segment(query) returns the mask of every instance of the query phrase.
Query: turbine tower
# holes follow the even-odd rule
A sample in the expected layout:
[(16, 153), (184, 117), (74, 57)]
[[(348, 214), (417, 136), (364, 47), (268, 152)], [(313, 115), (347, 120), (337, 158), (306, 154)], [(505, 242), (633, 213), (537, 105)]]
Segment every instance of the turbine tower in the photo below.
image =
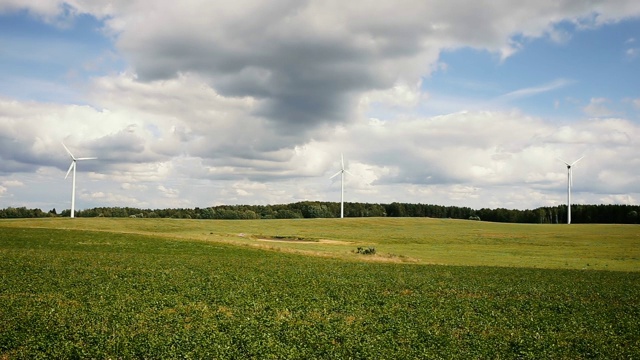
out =
[(567, 224), (571, 224), (571, 197), (572, 175), (572, 167), (583, 158), (585, 157), (583, 155), (582, 157), (572, 163), (569, 163), (559, 158), (558, 159), (567, 165), (567, 209), (568, 213), (567, 218)]
[(345, 169), (343, 156), (341, 153), (341, 170), (329, 178), (331, 179), (337, 176), (337, 175), (341, 175), (341, 213), (340, 218), (344, 218), (344, 176), (345, 172), (349, 174), (350, 175), (354, 175)]
[(72, 160), (70, 167), (66, 174), (65, 178), (66, 180), (70, 173), (73, 169), (72, 182), (72, 187), (71, 208), (71, 212), (70, 217), (73, 218), (75, 217), (75, 195), (76, 173), (76, 165), (77, 161), (98, 159), (94, 157), (77, 158), (71, 153), (64, 143), (61, 143), (71, 158)]

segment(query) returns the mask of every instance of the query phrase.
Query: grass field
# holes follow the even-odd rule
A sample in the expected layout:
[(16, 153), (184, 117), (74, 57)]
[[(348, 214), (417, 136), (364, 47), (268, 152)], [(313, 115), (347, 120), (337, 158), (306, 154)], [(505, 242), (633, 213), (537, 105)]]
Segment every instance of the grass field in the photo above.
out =
[[(413, 218), (365, 218), (274, 220), (183, 220), (161, 219), (68, 218), (1, 221), (0, 227), (18, 227), (97, 231), (146, 235), (176, 239), (214, 241), (281, 251), (360, 260), (452, 265), (524, 267), (561, 269), (592, 269), (622, 271), (640, 271), (640, 225), (575, 225), (505, 224), (447, 219)], [(376, 247), (376, 256), (363, 257), (353, 253), (357, 247)]]
[[(640, 226), (591, 225), (514, 225), (437, 219), (345, 219), (235, 221), (144, 219), (40, 219), (0, 221), (0, 359), (7, 358), (480, 358), (578, 359), (587, 358), (640, 358)], [(376, 255), (355, 254), (356, 247), (376, 247)]]

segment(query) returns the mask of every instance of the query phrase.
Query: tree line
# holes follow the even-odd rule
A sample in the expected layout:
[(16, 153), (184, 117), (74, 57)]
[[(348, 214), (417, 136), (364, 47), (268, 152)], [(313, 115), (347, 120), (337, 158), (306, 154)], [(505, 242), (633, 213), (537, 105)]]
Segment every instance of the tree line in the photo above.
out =
[[(306, 218), (335, 218), (340, 216), (340, 203), (332, 202), (305, 201), (296, 203), (275, 205), (224, 205), (201, 208), (144, 209), (129, 207), (100, 207), (76, 211), (75, 217), (113, 217), (156, 218), (209, 219), (283, 219)], [(425, 217), (462, 219), (514, 223), (566, 223), (567, 213), (567, 206), (541, 207), (531, 210), (525, 210), (498, 208), (494, 209), (472, 209), (468, 207), (447, 206), (427, 204), (400, 203), (396, 202), (388, 204), (355, 203), (345, 203), (344, 210), (345, 217)], [(572, 205), (572, 223), (617, 223), (636, 224), (640, 222), (640, 205)], [(70, 210), (66, 209), (58, 213), (55, 208), (47, 212), (37, 209), (28, 209), (24, 207), (10, 207), (0, 210), (0, 218), (21, 218), (70, 217)]]

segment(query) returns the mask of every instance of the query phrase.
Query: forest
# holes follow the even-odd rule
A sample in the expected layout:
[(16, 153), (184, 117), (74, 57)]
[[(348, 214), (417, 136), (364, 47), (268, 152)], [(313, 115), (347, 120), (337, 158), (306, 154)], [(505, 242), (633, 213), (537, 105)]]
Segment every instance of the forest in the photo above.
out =
[[(306, 218), (334, 218), (340, 216), (340, 203), (332, 202), (305, 201), (290, 204), (268, 205), (224, 205), (200, 208), (143, 209), (128, 207), (99, 207), (76, 211), (75, 217), (112, 217), (157, 218), (208, 219), (277, 219)], [(534, 223), (559, 224), (566, 223), (567, 213), (567, 206), (541, 207), (531, 210), (507, 209), (503, 208), (489, 209), (473, 209), (466, 207), (403, 203), (378, 204), (353, 202), (344, 204), (344, 217), (425, 217), (476, 220), (511, 223)], [(572, 205), (572, 223), (606, 223), (637, 224), (640, 220), (640, 205), (602, 204), (600, 205)], [(28, 209), (24, 207), (9, 207), (0, 210), (0, 218), (30, 218), (53, 217), (70, 217), (70, 210), (66, 209), (58, 213), (55, 208), (46, 212), (39, 209)]]

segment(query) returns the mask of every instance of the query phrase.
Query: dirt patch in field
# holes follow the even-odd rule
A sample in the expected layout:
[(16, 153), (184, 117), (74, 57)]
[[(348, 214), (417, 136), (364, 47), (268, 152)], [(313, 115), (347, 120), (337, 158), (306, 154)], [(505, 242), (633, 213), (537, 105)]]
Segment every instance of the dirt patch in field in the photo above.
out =
[(286, 243), (307, 244), (326, 244), (341, 245), (345, 245), (352, 244), (352, 242), (343, 241), (326, 239), (305, 239), (283, 238), (256, 238), (257, 241), (268, 242)]
[(320, 239), (322, 240), (318, 240), (318, 242), (327, 244), (344, 245), (353, 244), (353, 242), (336, 240), (324, 239)]
[(367, 255), (359, 257), (360, 260), (372, 262), (398, 263), (420, 263), (420, 259), (400, 255), (390, 254), (376, 254), (371, 256)]
[(287, 238), (257, 238), (254, 240), (259, 241), (269, 242), (288, 243), (308, 243), (306, 244), (313, 243), (318, 243), (318, 241), (314, 240), (303, 239)]
[(336, 240), (326, 239), (319, 239), (307, 238), (292, 236), (288, 236), (276, 235), (272, 236), (258, 235), (253, 235), (242, 233), (236, 235), (243, 238), (251, 239), (262, 242), (283, 243), (308, 244), (323, 244), (342, 245), (346, 245), (353, 244), (353, 242)]

